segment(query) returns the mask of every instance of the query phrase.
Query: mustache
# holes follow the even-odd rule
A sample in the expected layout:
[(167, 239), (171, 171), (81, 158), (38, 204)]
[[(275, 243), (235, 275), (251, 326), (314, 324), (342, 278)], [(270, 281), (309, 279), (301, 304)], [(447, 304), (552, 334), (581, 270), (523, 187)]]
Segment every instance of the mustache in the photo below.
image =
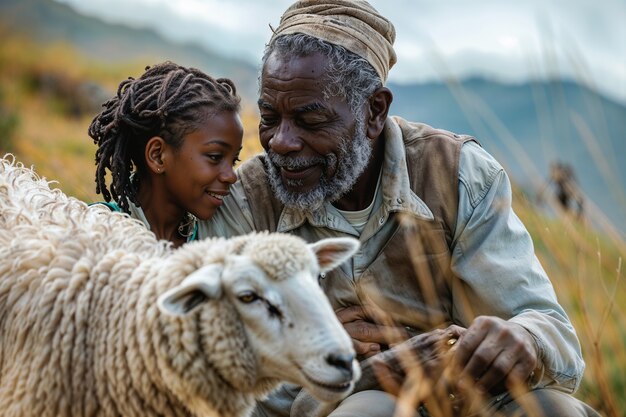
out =
[(266, 152), (271, 163), (278, 167), (294, 170), (304, 169), (316, 165), (322, 165), (325, 169), (333, 163), (336, 158), (334, 155), (329, 155), (325, 157), (321, 156), (308, 157), (280, 155), (270, 150)]

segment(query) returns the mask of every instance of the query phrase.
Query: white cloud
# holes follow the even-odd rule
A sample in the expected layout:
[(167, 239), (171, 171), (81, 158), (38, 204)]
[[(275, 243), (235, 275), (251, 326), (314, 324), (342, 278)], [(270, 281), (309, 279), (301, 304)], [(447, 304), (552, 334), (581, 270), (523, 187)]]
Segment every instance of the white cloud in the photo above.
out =
[[(610, 96), (626, 103), (626, 3), (622, 0), (603, 0), (601, 5), (589, 0), (556, 0), (549, 2), (541, 0), (449, 0), (438, 2), (427, 0), (371, 0), (372, 4), (396, 26), (398, 63), (390, 73), (390, 79), (397, 81), (421, 81), (441, 78), (441, 66), (434, 57), (440, 58), (451, 73), (459, 77), (467, 75), (494, 75), (503, 80), (517, 81), (536, 76), (558, 75), (588, 82)], [(56, 0), (67, 3), (87, 14), (100, 16), (106, 20), (152, 28), (175, 40), (193, 41), (227, 54), (247, 58), (256, 64), (261, 57), (264, 45), (271, 35), (269, 25), (278, 26), (280, 15), (292, 0), (176, 0)]]
[(504, 35), (497, 39), (498, 42), (505, 50), (516, 49), (519, 47), (519, 40), (516, 36)]

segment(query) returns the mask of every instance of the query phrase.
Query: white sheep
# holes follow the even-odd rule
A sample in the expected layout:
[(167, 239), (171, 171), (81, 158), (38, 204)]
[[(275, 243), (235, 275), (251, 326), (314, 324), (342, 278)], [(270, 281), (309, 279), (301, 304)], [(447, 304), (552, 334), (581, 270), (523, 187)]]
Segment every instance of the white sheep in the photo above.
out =
[(247, 416), (256, 400), (285, 380), (302, 386), (321, 400), (337, 401), (349, 393), (360, 373), (350, 339), (341, 326), (317, 282), (318, 274), (341, 264), (359, 247), (355, 239), (328, 239), (310, 245), (295, 236), (263, 233), (228, 239), (216, 239), (190, 243), (176, 249), (157, 239), (139, 222), (103, 207), (90, 206), (49, 187), (49, 183), (7, 156), (0, 160), (0, 410), (3, 417), (46, 416)]

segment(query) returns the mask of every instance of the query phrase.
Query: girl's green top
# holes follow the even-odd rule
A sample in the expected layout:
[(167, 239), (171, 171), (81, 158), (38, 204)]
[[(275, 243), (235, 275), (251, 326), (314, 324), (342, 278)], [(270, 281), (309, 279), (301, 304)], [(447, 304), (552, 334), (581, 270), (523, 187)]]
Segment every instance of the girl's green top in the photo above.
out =
[[(192, 214), (188, 213), (189, 220), (179, 226), (179, 231), (182, 229), (193, 230), (187, 237), (187, 242), (198, 240), (198, 223), (196, 219)], [(150, 225), (145, 216), (142, 209), (138, 207), (131, 203), (130, 206), (130, 216), (141, 221), (150, 231)], [(102, 204), (108, 207), (111, 211), (122, 212), (121, 208), (114, 202), (95, 202), (88, 205)]]

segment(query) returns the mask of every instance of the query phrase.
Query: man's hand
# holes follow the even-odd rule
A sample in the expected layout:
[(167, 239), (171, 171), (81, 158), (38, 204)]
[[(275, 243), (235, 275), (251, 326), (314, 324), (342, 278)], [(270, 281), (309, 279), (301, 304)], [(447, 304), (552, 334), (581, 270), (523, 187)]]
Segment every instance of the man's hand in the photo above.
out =
[(538, 354), (534, 339), (530, 333), (520, 325), (492, 316), (478, 316), (464, 334), (457, 340), (453, 363), (460, 372), (458, 381), (458, 387), (462, 392), (473, 387), (484, 393), (495, 395), (512, 388), (512, 384), (525, 383), (538, 364)]
[(361, 364), (363, 372), (362, 380), (366, 376), (369, 369), (374, 373), (379, 384), (386, 391), (398, 396), (407, 375), (412, 372), (418, 372), (421, 377), (431, 381), (427, 386), (432, 388), (440, 381), (446, 367), (450, 362), (451, 351), (459, 337), (467, 330), (455, 325), (451, 325), (445, 329), (437, 329), (414, 336), (405, 342), (397, 345), (387, 351), (369, 359)]
[[(362, 362), (362, 378), (357, 384), (357, 389), (382, 389), (395, 395), (410, 392), (415, 401), (424, 402), (432, 407), (443, 407), (445, 411), (450, 408), (448, 415), (460, 415), (475, 405), (479, 407), (486, 396), (496, 395), (512, 388), (514, 383), (525, 383), (537, 364), (538, 359), (534, 340), (528, 331), (521, 326), (495, 317), (481, 316), (476, 319), (468, 329), (453, 325), (443, 329), (435, 329), (418, 335)], [(417, 386), (419, 391), (410, 391)]]
[(390, 320), (386, 320), (380, 312), (366, 306), (350, 306), (336, 311), (337, 318), (343, 325), (345, 329), (352, 339), (356, 353), (362, 358), (367, 358), (379, 353), (387, 346), (404, 341), (410, 337), (406, 329), (403, 327), (393, 325)]

